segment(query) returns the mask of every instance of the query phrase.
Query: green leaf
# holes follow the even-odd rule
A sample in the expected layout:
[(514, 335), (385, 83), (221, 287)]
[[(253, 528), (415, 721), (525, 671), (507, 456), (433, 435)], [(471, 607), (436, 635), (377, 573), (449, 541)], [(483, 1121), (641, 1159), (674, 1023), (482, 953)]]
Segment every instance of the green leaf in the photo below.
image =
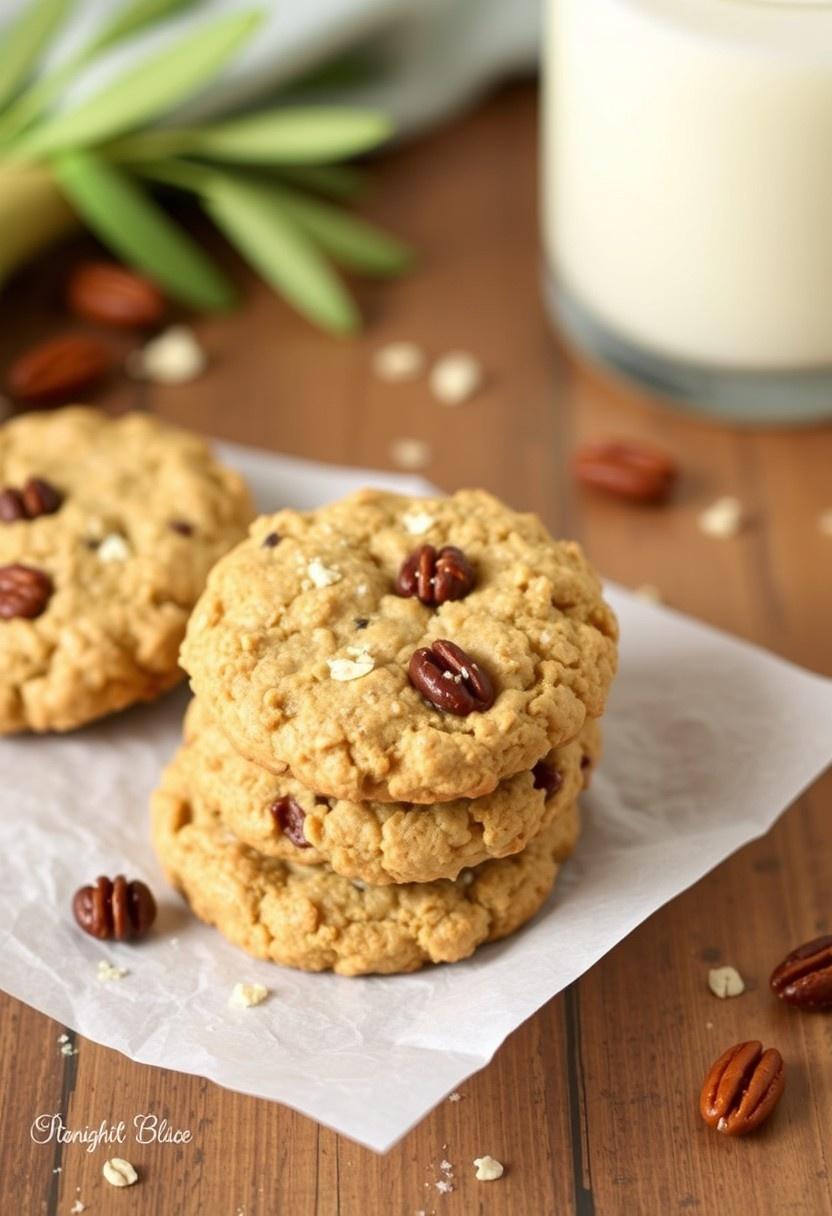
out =
[(38, 57), (67, 13), (69, 0), (26, 0), (19, 15), (10, 26), (3, 30), (0, 46), (0, 106), (4, 105), (15, 93), (33, 67)]
[(387, 118), (375, 112), (322, 106), (264, 111), (219, 124), (210, 125), (188, 132), (182, 147), (188, 154), (228, 161), (276, 164), (317, 164), (345, 159), (363, 153), (389, 138), (393, 128)]
[(111, 46), (128, 35), (138, 32), (147, 25), (184, 7), (192, 4), (194, 0), (134, 0), (123, 9), (86, 44), (64, 62), (32, 83), (0, 117), (0, 139), (7, 141), (25, 128), (55, 99), (77, 74), (78, 70), (101, 50)]
[(296, 185), (336, 199), (346, 199), (353, 198), (363, 190), (365, 185), (365, 175), (351, 166), (337, 165), (279, 166), (278, 170), (280, 177)]
[(259, 14), (249, 12), (224, 17), (203, 25), (131, 67), (92, 96), (78, 103), (74, 108), (61, 112), (34, 129), (15, 149), (15, 155), (42, 157), (73, 147), (89, 146), (124, 132), (160, 115), (205, 84), (251, 34), (260, 20)]
[(125, 173), (91, 153), (78, 151), (59, 155), (53, 165), (57, 181), (69, 201), (94, 233), (119, 256), (131, 265), (148, 274), (167, 290), (170, 295), (185, 304), (199, 309), (216, 310), (228, 307), (234, 301), (234, 291), (222, 273), (184, 231), (171, 221), (146, 192)]
[(339, 333), (353, 331), (360, 325), (357, 310), (343, 285), (299, 227), (292, 221), (267, 187), (255, 182), (212, 176), (208, 183), (205, 207), (218, 226), (261, 275), (303, 315), (331, 331)]
[(93, 54), (116, 43), (165, 17), (193, 4), (194, 0), (132, 0), (115, 15), (112, 21), (104, 25), (84, 49), (84, 58), (87, 59)]
[(275, 195), (288, 218), (339, 264), (349, 269), (380, 276), (397, 275), (407, 268), (413, 260), (412, 251), (402, 242), (362, 220), (332, 206), (286, 189), (278, 189)]

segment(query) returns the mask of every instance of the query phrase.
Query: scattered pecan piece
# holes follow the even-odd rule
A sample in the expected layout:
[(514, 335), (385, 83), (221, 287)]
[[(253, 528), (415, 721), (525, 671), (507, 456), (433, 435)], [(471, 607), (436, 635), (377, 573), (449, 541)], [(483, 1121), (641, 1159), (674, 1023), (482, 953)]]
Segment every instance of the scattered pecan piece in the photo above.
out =
[(11, 395), (20, 400), (34, 404), (44, 404), (64, 401), (89, 388), (101, 380), (111, 365), (111, 357), (106, 347), (95, 339), (79, 334), (70, 334), (47, 340), (27, 350), (14, 361), (8, 373), (7, 382)]
[(447, 601), (462, 599), (472, 590), (475, 580), (475, 572), (472, 564), (463, 552), (456, 546), (445, 546), (437, 551), (432, 545), (425, 544), (409, 555), (402, 565), (395, 582), (395, 588), (398, 595), (404, 597), (417, 596), (424, 605), (439, 605)]
[(573, 467), (576, 478), (583, 484), (617, 497), (640, 503), (660, 503), (668, 498), (678, 475), (677, 462), (665, 452), (644, 443), (627, 440), (587, 442), (574, 453)]
[(88, 934), (100, 940), (124, 940), (142, 937), (148, 932), (156, 917), (156, 904), (150, 889), (140, 880), (127, 881), (123, 875), (119, 875), (113, 880), (101, 875), (94, 884), (81, 887), (73, 898), (73, 913), (78, 924)]
[(773, 1048), (764, 1050), (760, 1041), (750, 1041), (731, 1046), (712, 1066), (705, 1080), (700, 1096), (700, 1114), (708, 1125), (727, 1135), (740, 1136), (754, 1131), (769, 1117), (781, 1097), (785, 1082), (784, 1064), (780, 1052)]
[(832, 1009), (832, 935), (825, 935), (814, 939), (796, 948), (775, 968), (770, 978), (770, 986), (777, 996), (787, 1003), (802, 1009), (815, 1010)]
[(451, 641), (439, 639), (429, 648), (422, 648), (414, 652), (409, 665), (409, 678), (414, 687), (432, 704), (443, 711), (463, 716), (475, 711), (485, 711), (494, 703), (495, 695), (490, 676), (461, 648)]
[(80, 317), (93, 322), (121, 328), (147, 327), (159, 324), (166, 310), (165, 298), (155, 283), (143, 276), (116, 264), (108, 262), (84, 262), (76, 267), (69, 280), (67, 291), (67, 301), (71, 310)]
[(51, 578), (44, 572), (36, 568), (19, 563), (0, 566), (0, 618), (5, 619), (20, 617), (32, 619), (40, 615), (46, 607), (53, 592), (53, 584)]

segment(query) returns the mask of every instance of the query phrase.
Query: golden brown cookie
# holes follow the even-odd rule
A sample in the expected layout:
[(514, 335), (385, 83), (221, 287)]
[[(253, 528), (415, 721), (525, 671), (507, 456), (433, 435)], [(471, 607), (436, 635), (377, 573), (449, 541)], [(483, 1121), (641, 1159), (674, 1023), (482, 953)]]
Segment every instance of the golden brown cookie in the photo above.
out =
[(138, 701), (154, 697), (181, 679), (177, 658), (187, 619), (214, 562), (243, 536), (254, 511), (240, 476), (218, 464), (201, 438), (140, 413), (114, 418), (77, 406), (57, 411), (26, 414), (0, 428), (0, 732), (67, 730)]
[(342, 799), (429, 803), (487, 795), (505, 778), (529, 769), (552, 749), (576, 737), (587, 716), (600, 716), (616, 664), (616, 621), (602, 598), (599, 580), (575, 543), (554, 541), (536, 517), (515, 513), (484, 491), (462, 491), (450, 497), (420, 500), (367, 489), (309, 514), (287, 511), (256, 521), (247, 539), (217, 565), (190, 621), (181, 657), (194, 689), (238, 751), (276, 773), (288, 771), (319, 794)]
[(152, 801), (153, 837), (158, 856), (170, 881), (183, 892), (197, 917), (217, 927), (230, 941), (256, 956), (308, 971), (332, 970), (345, 975), (415, 971), (427, 963), (454, 962), (469, 956), (481, 944), (508, 936), (537, 913), (552, 888), (562, 859), (573, 848), (578, 828), (578, 808), (574, 802), (519, 854), (463, 871), (456, 880), (374, 887), (346, 879), (321, 866), (301, 866), (266, 856), (240, 843), (224, 826), (195, 807), (178, 767), (171, 765)]
[(241, 842), (269, 856), (304, 865), (328, 864), (337, 874), (376, 885), (455, 878), (462, 869), (521, 851), (529, 841), (574, 803), (600, 753), (600, 728), (594, 720), (587, 721), (578, 739), (553, 752), (534, 769), (504, 780), (491, 794), (475, 799), (428, 805), (369, 803), (323, 798), (287, 774), (276, 776), (238, 755), (199, 701), (194, 699), (185, 716), (184, 743), (171, 764), (204, 821), (222, 822)]

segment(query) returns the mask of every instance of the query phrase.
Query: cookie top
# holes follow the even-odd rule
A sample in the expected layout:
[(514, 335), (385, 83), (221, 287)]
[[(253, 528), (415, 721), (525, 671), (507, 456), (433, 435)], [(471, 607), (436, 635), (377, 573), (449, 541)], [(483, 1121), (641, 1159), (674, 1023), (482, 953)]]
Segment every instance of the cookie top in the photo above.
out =
[(185, 720), (185, 742), (172, 762), (202, 820), (223, 823), (241, 842), (265, 854), (301, 865), (328, 864), (338, 875), (376, 885), (455, 878), (462, 869), (519, 852), (558, 815), (574, 803), (600, 753), (600, 729), (594, 720), (587, 721), (577, 740), (549, 754), (541, 766), (502, 781), (492, 793), (476, 799), (433, 804), (362, 803), (319, 796), (288, 774), (277, 776), (239, 756), (213, 722), (199, 700), (191, 702)]
[(413, 972), (427, 963), (452, 962), (468, 957), (480, 944), (507, 936), (535, 914), (550, 892), (558, 871), (558, 859), (568, 852), (577, 834), (577, 806), (573, 804), (519, 854), (463, 871), (456, 880), (374, 887), (354, 883), (321, 866), (300, 866), (258, 853), (240, 842), (210, 815), (206, 819), (192, 803), (181, 773), (171, 765), (152, 801), (153, 842), (169, 880), (184, 893), (196, 915), (219, 929), (228, 939), (255, 956), (309, 971), (333, 970), (344, 975)]
[(66, 730), (139, 700), (151, 698), (179, 680), (178, 651), (189, 614), (215, 561), (243, 536), (254, 511), (240, 476), (218, 464), (202, 439), (141, 413), (112, 418), (92, 409), (75, 407), (21, 416), (0, 428), (0, 732)]
[(577, 736), (587, 716), (600, 716), (616, 664), (616, 621), (601, 596), (600, 582), (575, 543), (553, 541), (536, 516), (517, 514), (483, 491), (461, 491), (449, 498), (417, 499), (367, 489), (309, 514), (289, 510), (255, 521), (248, 538), (216, 566), (190, 622), (181, 657), (196, 692), (239, 752), (277, 773), (287, 770), (318, 794), (344, 799), (429, 803), (489, 794), (502, 779), (530, 768), (551, 750)]

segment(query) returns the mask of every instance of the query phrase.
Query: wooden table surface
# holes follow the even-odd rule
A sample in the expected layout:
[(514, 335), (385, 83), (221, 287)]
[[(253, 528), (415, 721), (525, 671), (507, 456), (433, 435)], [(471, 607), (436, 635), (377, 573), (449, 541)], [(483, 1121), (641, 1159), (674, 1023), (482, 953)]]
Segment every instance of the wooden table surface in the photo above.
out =
[[(461, 1087), (462, 1101), (445, 1102), (386, 1156), (379, 1157), (281, 1106), (230, 1093), (202, 1079), (144, 1067), (79, 1038), (77, 1055), (61, 1056), (56, 1040), (63, 1027), (5, 996), (0, 1002), (0, 1059), (2, 1063), (0, 1189), (9, 1213), (68, 1213), (78, 1195), (92, 1213), (335, 1216), (486, 1213), (490, 1216), (637, 1216), (689, 1211), (720, 1215), (832, 1212), (832, 1017), (799, 1015), (780, 1006), (766, 991), (770, 967), (792, 946), (832, 927), (831, 782), (827, 776), (798, 801), (768, 836), (746, 848), (650, 919), (584, 977), (514, 1033), (488, 1067)], [(432, 454), (426, 473), (446, 489), (481, 483), (519, 507), (535, 509), (557, 533), (580, 538), (603, 573), (628, 585), (656, 583), (669, 603), (820, 672), (832, 673), (832, 541), (816, 527), (819, 511), (832, 506), (832, 432), (740, 432), (680, 415), (582, 366), (554, 338), (540, 307), (536, 193), (536, 104), (532, 87), (516, 85), (453, 126), (380, 161), (366, 210), (411, 239), (422, 254), (419, 269), (401, 283), (360, 288), (369, 325), (357, 341), (332, 341), (312, 330), (227, 258), (246, 291), (245, 307), (234, 315), (197, 321), (213, 363), (206, 378), (188, 387), (145, 389), (118, 383), (102, 399), (116, 408), (136, 404), (209, 433), (318, 459), (392, 468), (390, 445), (404, 437), (427, 440)], [(771, 1124), (755, 1138), (732, 1142), (705, 1129), (695, 1109), (706, 1066), (729, 1044), (752, 1036), (777, 1045), (789, 1063), (787, 1092)], [(566, 471), (570, 450), (585, 436), (647, 437), (677, 454), (685, 471), (681, 494), (668, 509), (638, 509), (578, 492)], [(32, 1143), (28, 1127), (39, 1112), (60, 1112), (70, 1129), (116, 1120), (149, 1110), (194, 1133), (189, 1146), (153, 1145), (127, 1153), (141, 1170), (140, 1184), (124, 1192), (109, 1187), (99, 1172), (107, 1152)], [(400, 337), (417, 341), (433, 354), (460, 347), (476, 352), (488, 369), (488, 386), (475, 400), (454, 411), (432, 402), (423, 383), (389, 387), (372, 377), (369, 356), (380, 343)], [(90, 245), (81, 238), (29, 271), (6, 293), (0, 367), (28, 342), (66, 324), (59, 302), (62, 271)], [(740, 496), (752, 521), (736, 539), (718, 542), (697, 532), (697, 511), (725, 492)], [(706, 988), (707, 969), (719, 961), (737, 965), (750, 989), (736, 1001), (717, 1001)], [(487, 1152), (507, 1165), (503, 1180), (487, 1185), (474, 1181), (471, 1159)], [(433, 1188), (443, 1157), (455, 1165), (455, 1191), (442, 1195)]]

